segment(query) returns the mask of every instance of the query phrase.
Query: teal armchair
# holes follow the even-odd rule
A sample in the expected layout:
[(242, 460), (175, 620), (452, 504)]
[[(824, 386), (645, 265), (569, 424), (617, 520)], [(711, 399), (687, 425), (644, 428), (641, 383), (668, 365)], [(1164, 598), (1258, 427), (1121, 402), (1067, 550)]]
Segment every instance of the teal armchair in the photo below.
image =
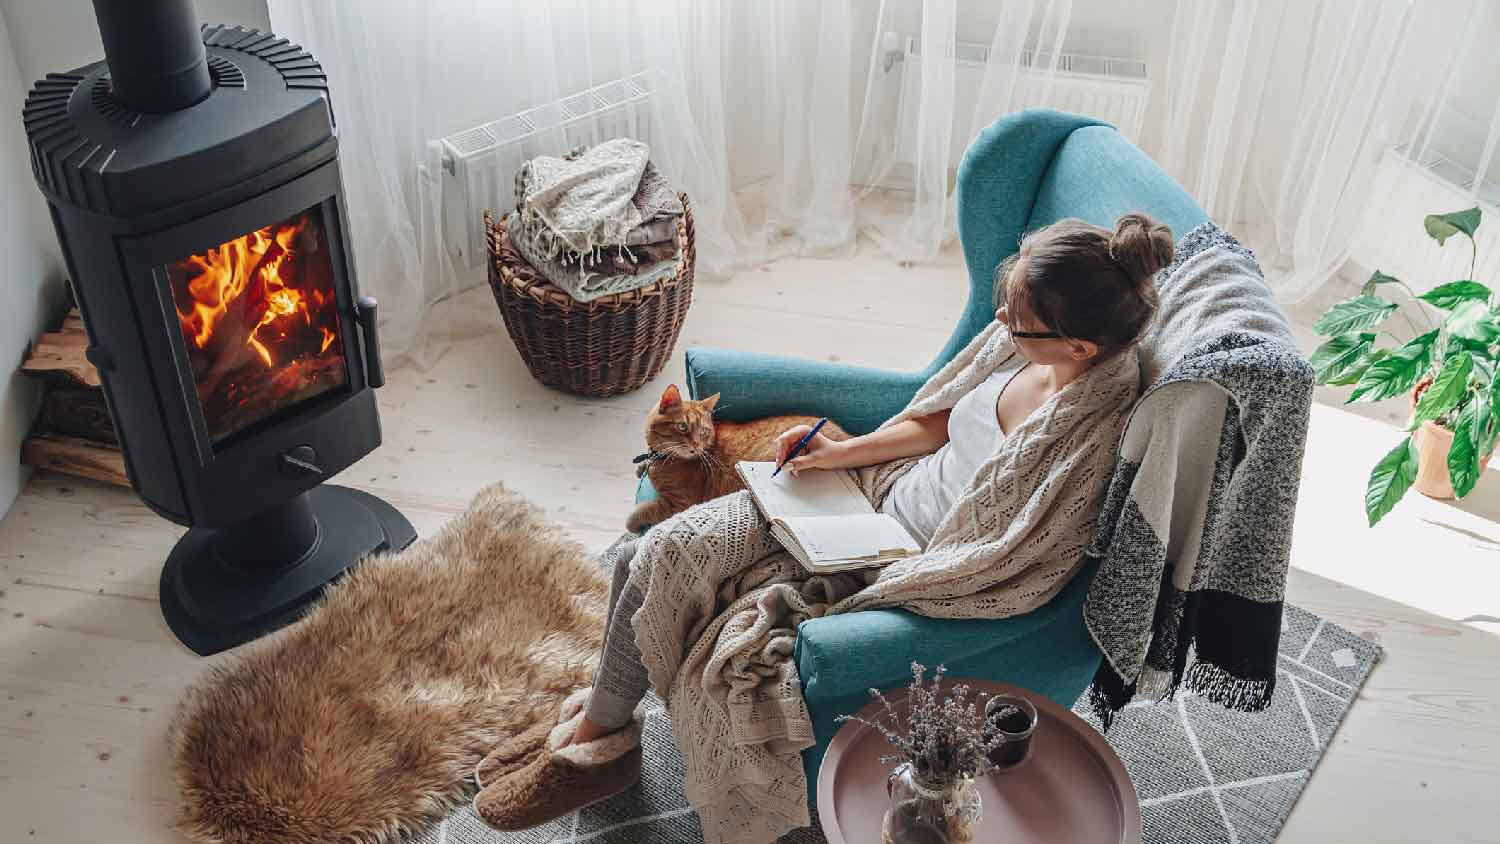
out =
[[(970, 297), (946, 345), (923, 371), (906, 373), (712, 348), (691, 348), (686, 352), (687, 384), (694, 399), (721, 391), (726, 419), (748, 419), (788, 413), (828, 416), (853, 434), (869, 432), (905, 407), (918, 388), (993, 319), (992, 290), (995, 267), (1015, 251), (1023, 233), (1071, 216), (1108, 227), (1123, 213), (1141, 209), (1170, 226), (1177, 238), (1209, 219), (1188, 194), (1153, 162), (1108, 125), (1086, 117), (1049, 110), (1028, 110), (998, 120), (975, 138), (959, 167), (956, 190), (958, 232), (970, 280)], [(799, 627), (796, 658), (818, 744), (804, 752), (811, 798), (815, 797), (817, 768), (835, 730), (835, 716), (856, 711), (868, 702), (868, 689), (903, 685), (910, 680), (910, 663), (946, 664), (951, 674), (1019, 684), (1069, 707), (1087, 687), (1102, 659), (1085, 629), (1081, 610), (1093, 570), (1089, 567), (1047, 606), (1023, 616), (1000, 620), (935, 620), (899, 610), (875, 610), (809, 620)], [(654, 495), (643, 478), (637, 500)]]

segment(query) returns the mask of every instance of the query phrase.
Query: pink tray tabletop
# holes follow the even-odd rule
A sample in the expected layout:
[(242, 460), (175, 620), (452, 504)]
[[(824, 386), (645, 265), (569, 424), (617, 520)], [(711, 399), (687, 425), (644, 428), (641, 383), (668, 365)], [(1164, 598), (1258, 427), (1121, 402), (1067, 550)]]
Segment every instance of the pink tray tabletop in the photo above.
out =
[[(1038, 707), (1039, 720), (1028, 757), (1016, 768), (987, 776), (980, 781), (983, 811), (974, 841), (1013, 844), (1141, 844), (1141, 815), (1137, 794), (1120, 760), (1103, 736), (1066, 708), (1021, 688), (1005, 684), (953, 678), (947, 682), (969, 684), (975, 693), (1023, 695)], [(818, 807), (823, 830), (830, 844), (876, 844), (882, 840), (881, 823), (887, 804), (886, 781), (893, 764), (878, 761), (894, 751), (880, 734), (860, 723), (849, 720), (837, 732), (821, 764), (818, 779)], [(904, 687), (886, 695), (899, 710), (908, 693)], [(882, 709), (874, 700), (858, 714), (872, 721)]]

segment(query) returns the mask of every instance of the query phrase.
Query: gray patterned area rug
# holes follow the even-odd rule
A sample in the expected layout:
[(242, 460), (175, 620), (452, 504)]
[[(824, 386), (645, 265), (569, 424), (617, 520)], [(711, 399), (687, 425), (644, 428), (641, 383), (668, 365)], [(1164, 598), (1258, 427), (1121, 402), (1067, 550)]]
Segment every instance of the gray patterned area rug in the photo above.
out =
[[(1145, 841), (1151, 844), (1268, 844), (1273, 841), (1380, 654), (1379, 647), (1309, 612), (1288, 605), (1284, 613), (1278, 682), (1271, 708), (1255, 714), (1232, 712), (1184, 693), (1164, 704), (1134, 703), (1121, 713), (1106, 736), (1123, 760), (1141, 799)], [(488, 827), (466, 806), (414, 840), (422, 844), (702, 844), (700, 825), (681, 792), (682, 761), (672, 740), (670, 721), (653, 695), (644, 738), (646, 764), (642, 782), (629, 791), (547, 825), (520, 833), (500, 833)], [(782, 844), (825, 844), (815, 822), (814, 828), (796, 831), (782, 838)]]

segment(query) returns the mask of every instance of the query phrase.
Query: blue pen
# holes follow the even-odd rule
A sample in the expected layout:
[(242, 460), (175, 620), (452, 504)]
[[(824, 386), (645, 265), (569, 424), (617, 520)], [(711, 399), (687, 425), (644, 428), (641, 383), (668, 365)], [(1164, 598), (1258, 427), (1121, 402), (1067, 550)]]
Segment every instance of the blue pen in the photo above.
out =
[(773, 479), (780, 472), (783, 467), (798, 455), (829, 420), (826, 416), (818, 421), (812, 429), (798, 441), (794, 447), (788, 454), (785, 460), (777, 466), (772, 475)]

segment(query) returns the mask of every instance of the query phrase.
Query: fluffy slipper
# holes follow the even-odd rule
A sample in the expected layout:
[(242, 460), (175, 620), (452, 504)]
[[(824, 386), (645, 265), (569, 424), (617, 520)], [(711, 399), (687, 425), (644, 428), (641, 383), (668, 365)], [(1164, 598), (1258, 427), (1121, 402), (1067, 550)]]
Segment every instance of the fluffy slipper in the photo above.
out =
[[(504, 776), (525, 766), (541, 749), (547, 737), (555, 726), (544, 721), (536, 724), (520, 733), (501, 742), (489, 754), (476, 764), (474, 775), (476, 787), (480, 789)], [(559, 723), (570, 721), (581, 711), (589, 696), (589, 686), (574, 691), (561, 704)]]
[(502, 831), (516, 831), (530, 828), (563, 816), (625, 790), (639, 780), (642, 763), (641, 741), (642, 713), (638, 708), (629, 724), (619, 730), (584, 744), (568, 744), (583, 716), (581, 708), (550, 731), (537, 755), (524, 765), (498, 778), (478, 793), (473, 802), (476, 813), (490, 825)]

